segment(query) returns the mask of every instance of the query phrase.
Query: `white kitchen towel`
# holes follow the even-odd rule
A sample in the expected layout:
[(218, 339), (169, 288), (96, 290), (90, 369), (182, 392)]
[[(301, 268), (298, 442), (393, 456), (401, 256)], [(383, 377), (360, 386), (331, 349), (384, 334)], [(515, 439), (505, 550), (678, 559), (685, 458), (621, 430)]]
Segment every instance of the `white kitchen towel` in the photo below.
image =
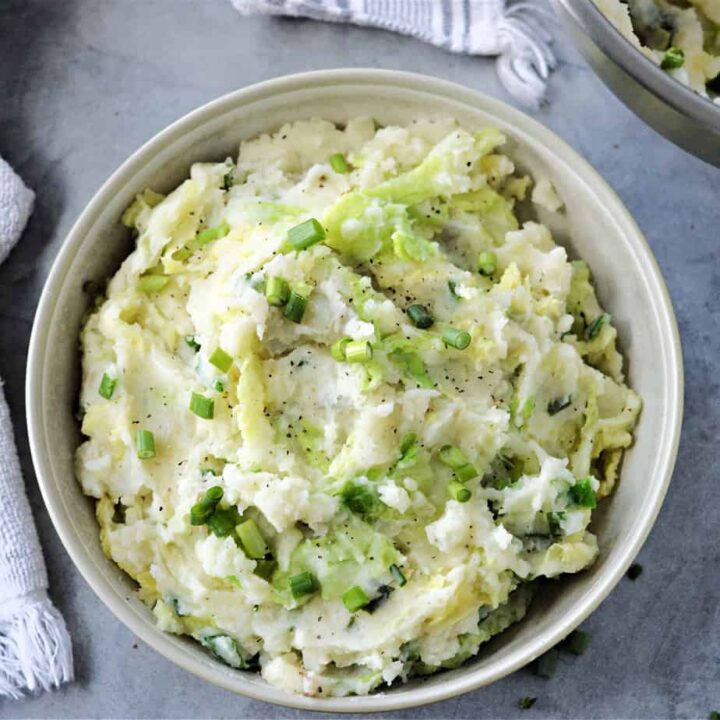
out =
[(525, 105), (536, 108), (544, 97), (547, 78), (556, 61), (551, 48), (552, 37), (548, 29), (555, 21), (547, 0), (395, 0), (230, 0), (244, 14), (266, 14), (302, 17), (376, 27), (412, 36), (457, 53), (498, 56), (497, 67), (500, 80), (511, 95)]
[[(48, 690), (73, 679), (73, 668), (70, 639), (63, 618), (51, 602), (47, 594), (48, 579), (40, 545), (24, 486), (8, 409), (0, 379), (0, 698), (21, 698), (27, 691)], [(32, 209), (34, 194), (28, 189), (5, 161), (0, 158), (0, 264), (5, 259), (21, 235)]]

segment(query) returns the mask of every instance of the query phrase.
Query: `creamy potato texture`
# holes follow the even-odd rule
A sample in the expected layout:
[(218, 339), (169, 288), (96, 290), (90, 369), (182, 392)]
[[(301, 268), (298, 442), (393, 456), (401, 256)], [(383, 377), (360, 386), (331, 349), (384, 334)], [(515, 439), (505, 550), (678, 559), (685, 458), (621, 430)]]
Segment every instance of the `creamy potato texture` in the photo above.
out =
[[(324, 696), (358, 694), (463, 663), (489, 638), (524, 616), (536, 578), (577, 572), (594, 562), (598, 543), (588, 528), (595, 503), (611, 491), (641, 403), (624, 382), (615, 328), (596, 300), (587, 264), (570, 260), (545, 227), (532, 219), (531, 182), (501, 150), (506, 139), (496, 128), (465, 130), (449, 120), (419, 120), (406, 127), (377, 128), (371, 119), (357, 119), (342, 129), (322, 120), (299, 122), (242, 144), (236, 163), (194, 164), (188, 179), (166, 197), (145, 190), (122, 217), (135, 230), (137, 246), (106, 287), (82, 330), (82, 431), (87, 438), (77, 452), (77, 473), (85, 493), (95, 498), (103, 548), (139, 585), (139, 592), (166, 631), (191, 635), (222, 661), (238, 669), (259, 669), (268, 681), (292, 692)], [(548, 180), (540, 178), (532, 198), (561, 213), (563, 203)]]
[(720, 0), (594, 0), (597, 6), (620, 32), (647, 57), (692, 89), (720, 104)]

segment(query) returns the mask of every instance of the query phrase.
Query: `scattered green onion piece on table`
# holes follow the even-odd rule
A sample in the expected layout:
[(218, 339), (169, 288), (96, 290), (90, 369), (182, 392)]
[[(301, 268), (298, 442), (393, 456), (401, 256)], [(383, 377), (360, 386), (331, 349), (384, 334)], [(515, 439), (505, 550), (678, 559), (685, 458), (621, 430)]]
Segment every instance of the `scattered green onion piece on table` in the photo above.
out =
[(236, 532), (248, 557), (255, 559), (263, 559), (268, 552), (268, 547), (261, 533), (254, 520), (250, 519), (236, 526)]
[(523, 710), (529, 709), (533, 707), (537, 700), (537, 697), (524, 697), (518, 701), (518, 707)]
[(345, 354), (345, 360), (348, 362), (365, 362), (371, 360), (373, 356), (372, 347), (368, 341), (362, 340), (353, 340), (346, 344), (344, 348)]
[(101, 397), (107, 400), (111, 399), (114, 392), (116, 386), (117, 380), (111, 377), (106, 373), (104, 373), (101, 380), (98, 391)]
[(331, 347), (331, 353), (332, 357), (338, 361), (344, 361), (346, 358), (346, 348), (349, 343), (353, 341), (351, 338), (346, 337), (341, 339), (334, 343)]
[(293, 598), (297, 600), (305, 596), (315, 593), (318, 589), (317, 581), (310, 572), (305, 571), (289, 577), (288, 582), (289, 588)]
[(200, 246), (206, 245), (227, 235), (230, 231), (230, 227), (227, 222), (223, 221), (220, 225), (206, 229), (198, 233), (195, 238), (195, 243)]
[(326, 233), (320, 222), (316, 218), (312, 218), (292, 228), (288, 231), (288, 240), (295, 250), (304, 250), (321, 241), (326, 237)]
[(450, 346), (459, 350), (463, 350), (467, 348), (471, 341), (471, 336), (468, 332), (451, 327), (446, 327), (442, 334), (442, 339), (446, 346)]
[(342, 601), (349, 612), (355, 612), (368, 604), (370, 600), (364, 590), (359, 586), (353, 586), (342, 595)]
[(167, 284), (169, 280), (169, 277), (164, 275), (156, 275), (151, 274), (138, 277), (138, 284), (141, 291), (147, 294), (156, 293), (162, 290)]
[(611, 317), (608, 313), (603, 313), (592, 321), (592, 323), (585, 329), (585, 340), (592, 340), (598, 336), (603, 326), (611, 321)]
[(490, 276), (494, 274), (497, 269), (497, 256), (495, 252), (491, 251), (482, 251), (478, 257), (477, 268), (479, 273), (485, 276)]
[(270, 305), (278, 307), (283, 306), (287, 303), (290, 295), (290, 289), (287, 281), (280, 277), (272, 276), (266, 280), (265, 295), (267, 300)]
[(406, 311), (412, 323), (417, 327), (421, 329), (426, 329), (432, 326), (434, 322), (434, 320), (432, 316), (424, 306), (419, 304), (413, 304), (408, 307)]
[(553, 648), (540, 657), (537, 662), (536, 669), (536, 674), (545, 678), (551, 678), (555, 675), (557, 668), (559, 652)]
[(643, 570), (643, 566), (638, 563), (633, 563), (628, 570), (627, 575), (629, 579), (633, 581), (637, 579), (642, 574)]
[(467, 502), (471, 496), (472, 492), (460, 482), (456, 480), (454, 480), (449, 483), (448, 488), (450, 494), (453, 499), (461, 503)]
[(307, 304), (307, 298), (295, 291), (291, 291), (289, 298), (284, 310), (284, 317), (289, 320), (296, 323), (301, 323), (304, 315)]
[(153, 433), (149, 430), (139, 429), (136, 434), (136, 443), (137, 455), (139, 459), (148, 459), (155, 456), (155, 446)]
[(234, 359), (227, 353), (218, 346), (213, 352), (208, 359), (211, 364), (222, 372), (227, 372), (231, 367)]
[(214, 418), (214, 400), (193, 392), (191, 395), (190, 406), (191, 411), (200, 418), (210, 420)]
[(583, 655), (589, 646), (591, 637), (590, 634), (581, 630), (575, 630), (570, 633), (561, 645), (562, 649), (576, 655)]
[(188, 335), (184, 337), (185, 343), (192, 349), (197, 352), (201, 349), (201, 346), (193, 335)]
[(407, 583), (407, 579), (399, 567), (395, 564), (391, 564), (389, 568), (391, 574), (393, 578), (399, 586), (403, 586)]
[(671, 46), (666, 51), (661, 62), (661, 68), (664, 70), (674, 70), (683, 66), (685, 57), (683, 50), (675, 46)]
[(334, 171), (340, 174), (345, 174), (349, 172), (349, 166), (343, 154), (339, 153), (335, 153), (329, 158), (329, 162)]
[(577, 505), (589, 508), (595, 508), (597, 503), (595, 493), (592, 487), (591, 480), (590, 478), (584, 478), (577, 481), (574, 485), (569, 488), (569, 492), (572, 499)]

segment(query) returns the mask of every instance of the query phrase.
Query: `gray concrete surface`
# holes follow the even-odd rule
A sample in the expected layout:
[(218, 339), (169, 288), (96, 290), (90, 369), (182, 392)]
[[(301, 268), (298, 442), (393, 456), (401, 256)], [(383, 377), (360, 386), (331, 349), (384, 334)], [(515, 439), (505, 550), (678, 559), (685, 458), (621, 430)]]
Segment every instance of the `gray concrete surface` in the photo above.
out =
[[(232, 717), (297, 718), (301, 713), (252, 702), (213, 687), (176, 668), (141, 643), (105, 609), (71, 564), (50, 523), (36, 487), (25, 432), (23, 391), (26, 351), (36, 302), (51, 261), (71, 224), (96, 189), (126, 156), (160, 129), (194, 107), (227, 91), (280, 74), (319, 68), (367, 66), (412, 70), (445, 77), (505, 99), (490, 60), (461, 57), (379, 31), (236, 15), (227, 0), (0, 0), (0, 151), (38, 192), (37, 208), (20, 246), (0, 270), (0, 376), (4, 377), (29, 493), (48, 561), (53, 597), (64, 612), (75, 642), (78, 682), (56, 693), (0, 706), (1, 718)], [(718, 537), (720, 498), (716, 441), (720, 420), (720, 172), (687, 155), (644, 126), (603, 87), (567, 41), (558, 40), (561, 67), (552, 80), (549, 106), (534, 115), (564, 138), (595, 165), (627, 203), (652, 244), (672, 294), (684, 342), (687, 381), (685, 425), (676, 473), (661, 517), (639, 558), (646, 570), (636, 583), (625, 579), (584, 626), (594, 635), (588, 655), (563, 663), (556, 677), (548, 682), (522, 670), (486, 689), (433, 706), (396, 715), (409, 718), (703, 718), (720, 706), (720, 543)], [(517, 700), (527, 694), (539, 698), (532, 710), (520, 711)]]

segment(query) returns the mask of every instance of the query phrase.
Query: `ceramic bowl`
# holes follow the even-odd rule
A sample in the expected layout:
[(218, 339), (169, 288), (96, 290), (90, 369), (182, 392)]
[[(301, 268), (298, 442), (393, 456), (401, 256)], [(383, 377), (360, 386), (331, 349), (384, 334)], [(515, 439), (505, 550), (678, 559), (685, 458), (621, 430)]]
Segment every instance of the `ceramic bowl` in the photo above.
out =
[[(131, 156), (98, 191), (67, 236), (49, 275), (37, 310), (29, 352), (26, 401), (29, 437), (38, 481), (55, 527), (76, 566), (101, 599), (134, 633), (176, 664), (217, 685), (253, 698), (307, 710), (348, 711), (386, 711), (439, 701), (493, 682), (526, 664), (560, 641), (598, 606), (624, 574), (649, 533), (665, 495), (675, 459), (682, 416), (683, 380), (679, 339), (669, 296), (651, 251), (622, 202), (589, 164), (549, 130), (503, 103), (454, 84), (418, 75), (378, 70), (336, 70), (280, 78), (231, 93), (196, 110), (164, 130)], [(613, 497), (602, 504), (592, 525), (602, 548), (597, 562), (587, 572), (550, 583), (535, 601), (526, 619), (482, 648), (478, 657), (460, 668), (366, 697), (316, 698), (290, 695), (265, 683), (259, 675), (236, 671), (213, 659), (198, 643), (157, 630), (151, 611), (137, 598), (133, 581), (102, 554), (92, 501), (83, 496), (74, 475), (73, 456), (81, 439), (75, 415), (79, 380), (78, 332), (88, 301), (82, 290), (83, 280), (102, 280), (111, 276), (132, 247), (127, 231), (118, 220), (136, 193), (146, 187), (169, 192), (185, 178), (192, 163), (234, 156), (240, 141), (279, 127), (284, 122), (319, 116), (341, 123), (359, 115), (370, 115), (382, 124), (405, 123), (418, 116), (453, 116), (467, 126), (496, 125), (510, 137), (507, 151), (520, 167), (551, 179), (567, 205), (565, 213), (540, 215), (571, 254), (585, 258), (592, 268), (601, 301), (614, 318), (628, 364), (628, 381), (645, 402), (633, 447), (626, 455), (621, 480)]]
[(577, 47), (605, 84), (638, 116), (657, 131), (681, 147), (707, 162), (720, 166), (720, 106), (707, 99), (672, 77), (646, 57), (621, 34), (602, 13), (592, 0), (552, 0), (557, 12)]

